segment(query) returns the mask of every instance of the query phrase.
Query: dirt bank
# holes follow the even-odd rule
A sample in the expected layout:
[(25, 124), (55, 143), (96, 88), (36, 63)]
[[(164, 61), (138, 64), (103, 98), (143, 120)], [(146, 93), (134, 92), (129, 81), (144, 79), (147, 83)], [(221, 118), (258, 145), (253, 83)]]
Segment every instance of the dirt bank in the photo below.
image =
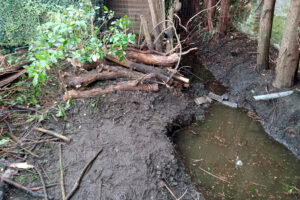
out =
[[(193, 102), (182, 94), (162, 87), (159, 93), (127, 92), (118, 92), (97, 98), (86, 100), (78, 100), (68, 114), (67, 122), (61, 120), (57, 122), (49, 121), (44, 124), (45, 128), (61, 132), (72, 139), (71, 143), (63, 146), (63, 161), (65, 176), (66, 191), (69, 192), (80, 172), (99, 149), (103, 147), (103, 151), (99, 156), (83, 180), (79, 190), (72, 199), (81, 200), (103, 199), (124, 200), (147, 199), (160, 200), (174, 199), (166, 189), (162, 186), (163, 180), (167, 181), (178, 197), (187, 192), (183, 199), (202, 199), (200, 195), (195, 189), (176, 157), (172, 142), (166, 134), (174, 127), (190, 123), (195, 112), (192, 108)], [(44, 159), (39, 161), (52, 181), (59, 183), (59, 155), (58, 146), (52, 146), (50, 150), (45, 146), (38, 148)], [(62, 198), (59, 184), (57, 187), (48, 190), (51, 197), (58, 200)], [(19, 199), (32, 199), (32, 197), (24, 198)], [(102, 188), (100, 193), (100, 183)]]
[[(300, 159), (300, 92), (296, 90), (293, 95), (283, 98), (266, 101), (255, 101), (253, 98), (254, 95), (266, 94), (272, 92), (277, 92), (278, 90), (272, 86), (272, 81), (274, 77), (273, 70), (268, 70), (261, 74), (257, 73), (255, 69), (256, 63), (256, 54), (257, 42), (244, 34), (236, 32), (228, 35), (228, 36), (218, 43), (211, 42), (204, 45), (200, 44), (200, 49), (197, 55), (200, 59), (199, 61), (209, 69), (213, 74), (224, 86), (228, 88), (229, 96), (230, 101), (237, 102), (239, 107), (246, 108), (255, 113), (263, 119), (262, 123), (267, 133), (291, 150)], [(274, 68), (277, 52), (273, 49), (270, 56), (272, 60), (271, 67)], [(300, 88), (299, 82), (293, 89)]]

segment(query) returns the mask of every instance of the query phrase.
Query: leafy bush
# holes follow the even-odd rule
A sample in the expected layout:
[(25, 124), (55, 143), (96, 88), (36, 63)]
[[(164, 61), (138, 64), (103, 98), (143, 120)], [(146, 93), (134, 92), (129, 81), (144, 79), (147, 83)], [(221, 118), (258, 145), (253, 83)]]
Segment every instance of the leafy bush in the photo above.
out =
[[(40, 25), (46, 21), (46, 16), (47, 12), (51, 11), (55, 11), (62, 10), (66, 7), (72, 4), (73, 5), (78, 6), (80, 2), (85, 0), (0, 0), (0, 46), (19, 46), (27, 44), (31, 41), (33, 35), (36, 27)], [(94, 0), (93, 2), (97, 5), (102, 6), (104, 0)], [(103, 13), (101, 12), (97, 13), (99, 17)]]
[(47, 10), (51, 9), (51, 5), (41, 3), (35, 0), (22, 1), (4, 0), (0, 0), (0, 40), (1, 46), (15, 46), (22, 45), (29, 41), (33, 33), (35, 27), (43, 20), (43, 17)]
[[(60, 61), (68, 59), (75, 59), (79, 61), (83, 64), (86, 62), (92, 62), (103, 58), (107, 52), (104, 46), (108, 48), (110, 54), (119, 55), (120, 59), (124, 59), (126, 50), (128, 43), (134, 44), (135, 35), (126, 32), (131, 24), (131, 20), (126, 15), (125, 17), (112, 22), (109, 30), (100, 33), (101, 26), (96, 28), (94, 24), (95, 19), (94, 18), (97, 8), (93, 8), (91, 3), (87, 4), (82, 4), (80, 9), (73, 6), (71, 6), (60, 12), (50, 12), (48, 18), (48, 22), (38, 27), (37, 30), (36, 38), (31, 42), (29, 55), (30, 59), (33, 63), (29, 66), (25, 67), (30, 77), (33, 78), (33, 85), (35, 86), (39, 83), (43, 83), (47, 77), (46, 71), (52, 66), (58, 65)], [(113, 18), (115, 12), (109, 11), (105, 6), (105, 16), (99, 19), (103, 25)]]

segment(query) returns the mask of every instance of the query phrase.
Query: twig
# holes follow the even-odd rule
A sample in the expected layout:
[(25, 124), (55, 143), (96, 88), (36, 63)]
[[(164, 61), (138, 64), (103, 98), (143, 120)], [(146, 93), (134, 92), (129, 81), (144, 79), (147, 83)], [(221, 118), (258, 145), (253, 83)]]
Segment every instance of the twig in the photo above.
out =
[(211, 173), (205, 170), (200, 167), (199, 168), (199, 169), (208, 174), (209, 175), (210, 175), (218, 179), (227, 183), (231, 183), (226, 180)]
[(67, 143), (70, 143), (71, 139), (67, 137), (57, 133), (53, 131), (48, 130), (41, 128), (34, 128), (34, 130), (45, 133), (47, 134), (58, 138), (61, 139)]
[(60, 173), (60, 181), (62, 196), (62, 200), (65, 200), (66, 194), (64, 184), (64, 174), (62, 160), (62, 146), (60, 143), (59, 148), (59, 157)]
[(10, 185), (15, 187), (16, 188), (21, 190), (30, 195), (34, 197), (44, 198), (44, 195), (36, 192), (31, 191), (30, 188), (28, 188), (24, 186), (23, 186), (16, 182), (9, 179), (5, 178), (0, 174), (0, 179), (4, 182)]
[(27, 111), (34, 112), (41, 114), (44, 114), (42, 112), (36, 109), (28, 107), (26, 107), (18, 105), (13, 105), (12, 108), (14, 108)]
[(44, 195), (45, 200), (48, 200), (47, 190), (46, 187), (43, 176), (39, 169), (38, 169), (39, 167), (40, 169), (40, 165), (38, 163), (37, 166), (38, 164), (38, 168), (36, 167), (35, 168), (35, 169), (37, 172), (40, 178), (41, 183), (42, 183)]
[(209, 8), (203, 10), (199, 12), (189, 19), (185, 27), (188, 29), (188, 26), (191, 21), (196, 17), (202, 13), (211, 9), (218, 6), (218, 4), (223, 0), (220, 0), (217, 2), (218, 3), (213, 6)]
[(186, 195), (187, 191), (186, 189), (185, 191), (182, 196), (181, 194), (181, 197), (177, 198), (175, 194), (172, 189), (168, 186), (168, 184), (166, 180), (162, 180), (164, 181), (164, 185), (169, 192), (173, 197), (175, 200), (180, 200)]
[(15, 141), (18, 145), (19, 143), (19, 139), (15, 136), (13, 134), (12, 129), (8, 122), (5, 120), (4, 121), (6, 125), (7, 125), (8, 129), (9, 130), (7, 134), (10, 136), (8, 137), (11, 137), (13, 141)]
[(184, 52), (183, 51), (181, 55), (185, 55), (190, 53), (192, 51), (198, 50), (198, 48), (197, 47), (193, 48), (192, 48)]
[(81, 181), (85, 173), (90, 166), (91, 166), (98, 156), (102, 151), (103, 149), (101, 148), (96, 154), (89, 162), (84, 168), (77, 179), (70, 193), (66, 196), (65, 200), (67, 200), (71, 199), (71, 198), (75, 193), (79, 187)]
[(179, 26), (183, 28), (185, 31), (185, 32), (189, 32), (188, 31), (186, 27), (182, 25), (180, 17), (175, 13), (174, 12), (174, 16), (179, 20)]
[[(35, 187), (29, 189), (32, 191), (37, 191), (43, 189), (43, 186), (39, 186), (41, 187)], [(50, 184), (45, 186), (47, 188), (54, 187), (59, 184), (55, 183), (54, 184)]]
[(8, 127), (9, 131), (8, 134), (12, 139), (13, 142), (20, 148), (33, 156), (39, 158), (39, 156), (34, 153), (26, 148), (22, 147), (22, 146), (19, 141), (19, 139), (15, 136), (13, 135), (12, 130), (9, 124), (5, 119), (4, 121)]

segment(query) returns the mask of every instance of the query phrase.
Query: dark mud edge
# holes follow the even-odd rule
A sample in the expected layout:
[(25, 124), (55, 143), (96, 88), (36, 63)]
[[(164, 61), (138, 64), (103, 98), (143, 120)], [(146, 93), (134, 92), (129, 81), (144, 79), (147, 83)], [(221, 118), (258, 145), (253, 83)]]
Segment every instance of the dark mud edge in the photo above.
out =
[[(300, 159), (300, 94), (299, 90), (300, 86), (299, 82), (292, 90), (296, 91), (290, 96), (283, 98), (266, 101), (255, 101), (253, 96), (258, 95), (281, 91), (272, 86), (272, 82), (274, 78), (274, 70), (267, 70), (261, 74), (256, 72), (255, 68), (256, 64), (256, 55), (257, 41), (250, 38), (242, 33), (236, 32), (231, 34), (217, 44), (209, 43), (200, 47), (201, 48), (197, 54), (204, 66), (211, 71), (218, 81), (228, 88), (230, 101), (238, 103), (238, 107), (245, 108), (255, 113), (263, 119), (262, 124), (268, 134), (276, 140), (284, 145)], [(273, 62), (270, 67), (274, 69), (278, 52), (272, 48), (270, 57)]]

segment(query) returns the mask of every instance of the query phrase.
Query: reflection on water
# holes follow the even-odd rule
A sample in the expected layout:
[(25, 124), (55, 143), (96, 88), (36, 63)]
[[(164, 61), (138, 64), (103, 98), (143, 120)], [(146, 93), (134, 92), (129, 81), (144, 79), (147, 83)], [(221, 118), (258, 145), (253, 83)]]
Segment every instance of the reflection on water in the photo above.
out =
[(260, 124), (250, 119), (245, 112), (220, 105), (213, 105), (209, 111), (205, 120), (194, 124), (180, 131), (176, 134), (175, 141), (177, 147), (178, 153), (181, 157), (188, 173), (197, 187), (204, 195), (208, 199), (233, 199), (237, 200), (252, 199), (282, 199), (286, 200), (295, 199), (300, 199), (300, 161), (295, 158), (288, 150), (268, 136), (264, 131)]

